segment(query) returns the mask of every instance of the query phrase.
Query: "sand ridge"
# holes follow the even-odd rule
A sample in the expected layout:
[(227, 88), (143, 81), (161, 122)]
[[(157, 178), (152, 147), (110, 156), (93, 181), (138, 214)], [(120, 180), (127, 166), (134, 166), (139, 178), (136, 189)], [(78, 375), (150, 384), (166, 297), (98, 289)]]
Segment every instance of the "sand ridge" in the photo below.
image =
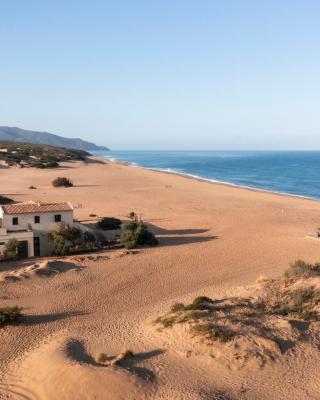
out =
[(66, 272), (70, 270), (80, 270), (82, 267), (77, 266), (73, 263), (69, 261), (57, 260), (52, 259), (29, 265), (25, 267), (21, 267), (17, 269), (6, 272), (0, 273), (0, 282), (7, 281), (14, 281), (22, 279), (26, 279), (35, 277), (52, 276), (59, 273)]
[(149, 390), (147, 383), (136, 375), (129, 372), (124, 368), (118, 367), (111, 367), (105, 368), (97, 365), (92, 357), (88, 355), (82, 342), (74, 338), (65, 338), (60, 334), (52, 337), (33, 351), (29, 352), (25, 356), (1, 384), (1, 389), (14, 397), (34, 400), (38, 399), (59, 400), (68, 400), (72, 398), (83, 399), (108, 399), (112, 400), (123, 399), (145, 399)]

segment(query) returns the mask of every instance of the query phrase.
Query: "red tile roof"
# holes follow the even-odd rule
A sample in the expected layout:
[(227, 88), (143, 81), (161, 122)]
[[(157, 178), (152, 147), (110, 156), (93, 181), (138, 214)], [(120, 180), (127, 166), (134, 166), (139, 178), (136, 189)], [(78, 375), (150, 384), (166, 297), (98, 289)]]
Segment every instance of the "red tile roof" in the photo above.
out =
[(68, 202), (56, 203), (50, 203), (38, 202), (28, 201), (22, 203), (6, 205), (1, 206), (5, 214), (17, 214), (38, 213), (57, 212), (68, 211), (72, 211), (73, 209), (72, 205)]

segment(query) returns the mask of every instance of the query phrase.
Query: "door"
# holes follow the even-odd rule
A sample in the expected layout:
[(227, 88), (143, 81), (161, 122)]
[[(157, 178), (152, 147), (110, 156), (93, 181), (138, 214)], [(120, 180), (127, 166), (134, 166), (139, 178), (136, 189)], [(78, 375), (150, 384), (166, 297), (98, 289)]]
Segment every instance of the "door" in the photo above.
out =
[(18, 250), (19, 258), (27, 258), (28, 256), (28, 241), (19, 241), (18, 244)]
[(35, 257), (39, 257), (40, 255), (40, 237), (34, 237), (33, 242), (34, 240), (34, 255)]

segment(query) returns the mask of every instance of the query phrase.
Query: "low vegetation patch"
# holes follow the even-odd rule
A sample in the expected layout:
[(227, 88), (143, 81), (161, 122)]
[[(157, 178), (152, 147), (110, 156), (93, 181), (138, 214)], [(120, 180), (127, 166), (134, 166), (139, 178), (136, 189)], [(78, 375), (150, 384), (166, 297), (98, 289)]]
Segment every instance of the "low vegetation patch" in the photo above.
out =
[(320, 316), (320, 283), (319, 279), (320, 273), (320, 263), (312, 264), (306, 263), (303, 261), (299, 260), (291, 265), (289, 269), (283, 275), (280, 280), (271, 280), (264, 282), (262, 292), (258, 297), (255, 306), (261, 313), (286, 316), (310, 321), (315, 320), (319, 320)]
[(0, 309), (0, 327), (5, 325), (12, 324), (18, 322), (22, 314), (21, 315), (21, 310), (20, 308), (15, 306), (16, 307), (9, 307)]
[(308, 324), (320, 321), (320, 273), (319, 264), (309, 264), (302, 261), (296, 261), (280, 279), (259, 279), (251, 293), (250, 297), (232, 297), (221, 299), (214, 299), (204, 296), (196, 297), (190, 304), (174, 303), (168, 313), (156, 319), (155, 323), (161, 332), (166, 329), (184, 325), (192, 338), (208, 344), (216, 342), (224, 343), (233, 340), (235, 348), (241, 347), (239, 343), (245, 343), (245, 351), (251, 351), (250, 346), (255, 349), (255, 354), (260, 354), (259, 345), (263, 350), (263, 357), (277, 351), (281, 352), (281, 344), (289, 340), (293, 343), (301, 336), (294, 333), (294, 327), (290, 330), (281, 330), (278, 326), (290, 326), (292, 320), (301, 320)]
[(293, 279), (301, 277), (308, 278), (306, 277), (316, 276), (320, 276), (320, 263), (317, 263), (313, 264), (307, 263), (301, 260), (298, 260), (290, 266), (290, 268), (284, 273), (283, 278), (283, 279), (288, 281), (291, 279)]
[(227, 342), (228, 341), (236, 334), (225, 327), (222, 327), (218, 325), (209, 323), (201, 323), (203, 324), (198, 324), (193, 326), (191, 330), (192, 333), (196, 335), (200, 335), (205, 337), (207, 339), (213, 341)]
[(148, 246), (154, 246), (158, 244), (158, 241), (153, 233), (149, 231), (147, 226), (141, 222), (132, 221), (126, 222), (122, 224), (122, 231), (120, 240), (126, 249), (131, 249), (147, 245)]
[(122, 221), (119, 219), (111, 217), (105, 217), (98, 221), (96, 225), (98, 229), (105, 230), (113, 230), (118, 229), (121, 227)]
[(79, 160), (84, 161), (90, 155), (87, 151), (51, 146), (47, 145), (5, 141), (0, 141), (0, 148), (7, 150), (4, 152), (0, 152), (0, 160), (4, 160), (7, 165), (12, 166), (42, 168), (54, 168), (58, 167), (60, 162), (66, 161)]
[(69, 188), (67, 187), (72, 187), (74, 186), (72, 181), (66, 177), (58, 177), (52, 181), (52, 185), (55, 187), (64, 187)]

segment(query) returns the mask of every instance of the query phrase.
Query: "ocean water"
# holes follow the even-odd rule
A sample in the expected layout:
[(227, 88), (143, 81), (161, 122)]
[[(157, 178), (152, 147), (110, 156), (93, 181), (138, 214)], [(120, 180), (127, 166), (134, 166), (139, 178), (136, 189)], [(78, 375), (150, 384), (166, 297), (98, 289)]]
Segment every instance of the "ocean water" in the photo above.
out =
[(287, 194), (306, 197), (320, 200), (320, 151), (191, 151), (113, 151), (105, 152), (99, 151), (94, 154), (110, 159), (128, 162), (133, 165), (156, 170), (184, 174), (205, 179), (210, 181), (228, 183), (234, 185)]

